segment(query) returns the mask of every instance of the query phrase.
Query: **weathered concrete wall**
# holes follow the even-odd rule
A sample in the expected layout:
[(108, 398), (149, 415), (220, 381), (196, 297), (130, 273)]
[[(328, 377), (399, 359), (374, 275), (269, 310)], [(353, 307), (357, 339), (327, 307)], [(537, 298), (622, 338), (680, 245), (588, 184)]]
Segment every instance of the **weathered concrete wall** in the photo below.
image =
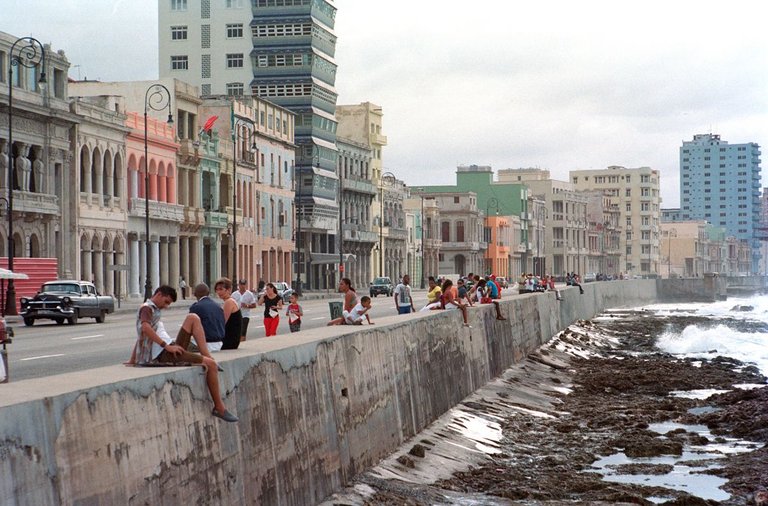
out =
[(507, 297), (501, 304), (508, 321), (497, 321), (492, 306), (469, 309), (471, 328), (462, 327), (460, 313), (443, 311), (380, 318), (373, 327), (336, 327), (260, 340), (258, 353), (250, 340), (243, 349), (217, 355), (225, 370), (221, 378), (227, 406), (241, 418), (239, 424), (225, 424), (210, 415), (211, 406), (199, 368), (128, 368), (117, 366), (6, 385), (0, 392), (0, 500), (4, 505), (115, 504), (258, 504), (303, 505), (314, 504), (381, 459), (485, 383), (577, 319), (589, 318), (605, 308), (642, 304), (657, 298), (654, 279), (587, 284), (583, 296), (574, 287), (563, 291), (564, 302), (557, 302), (553, 293)]
[(693, 301), (700, 302), (712, 302), (726, 298), (728, 281), (725, 277), (707, 273), (703, 277), (687, 278), (657, 279), (657, 291), (659, 300), (665, 302)]

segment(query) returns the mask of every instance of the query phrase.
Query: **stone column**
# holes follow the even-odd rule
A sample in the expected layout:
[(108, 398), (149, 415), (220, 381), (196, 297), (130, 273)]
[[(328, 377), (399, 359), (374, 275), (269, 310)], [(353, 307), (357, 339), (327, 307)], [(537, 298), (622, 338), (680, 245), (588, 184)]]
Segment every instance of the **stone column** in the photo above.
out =
[[(168, 257), (168, 275), (169, 277), (168, 284), (173, 287), (178, 288), (178, 284), (180, 276), (179, 263), (179, 252), (178, 237), (169, 237), (167, 245)], [(187, 279), (185, 275), (185, 280)]]
[(151, 256), (150, 275), (152, 286), (152, 290), (156, 289), (160, 284), (160, 258), (159, 237), (152, 237), (150, 245), (151, 251)]
[(92, 280), (97, 289), (100, 293), (103, 292), (104, 284), (103, 259), (103, 253), (100, 249), (93, 252), (93, 256), (92, 260), (93, 266)]
[(128, 273), (127, 280), (128, 285), (125, 288), (129, 297), (138, 297), (140, 293), (140, 269), (139, 246), (138, 240), (134, 237), (129, 236), (127, 245), (128, 263), (130, 270)]
[(179, 276), (183, 276), (189, 286), (191, 282), (188, 261), (188, 237), (184, 236), (179, 236), (177, 245), (174, 256), (178, 256), (179, 262)]
[(160, 273), (159, 278), (160, 284), (166, 284), (173, 286), (179, 280), (175, 277), (175, 281), (171, 281), (174, 278), (170, 278), (169, 259), (169, 252), (168, 248), (169, 246), (168, 237), (160, 237), (159, 250), (159, 271)]
[(143, 297), (144, 293), (146, 276), (146, 241), (141, 239), (137, 239), (136, 243), (138, 247), (139, 272), (138, 283), (138, 290), (137, 292), (140, 298)]
[(190, 270), (188, 284), (193, 286), (202, 280), (202, 275), (199, 262), (200, 257), (198, 249), (199, 247), (199, 238), (190, 237), (188, 241), (189, 268)]

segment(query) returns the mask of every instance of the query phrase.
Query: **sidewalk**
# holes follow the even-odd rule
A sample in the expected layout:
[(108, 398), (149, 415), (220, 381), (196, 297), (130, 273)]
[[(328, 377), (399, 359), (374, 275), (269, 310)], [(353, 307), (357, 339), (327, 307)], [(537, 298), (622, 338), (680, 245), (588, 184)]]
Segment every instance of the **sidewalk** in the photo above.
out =
[[(132, 298), (125, 300), (115, 301), (115, 312), (112, 314), (135, 314), (143, 303), (143, 298)], [(301, 300), (318, 300), (322, 299), (335, 300), (341, 300), (341, 294), (337, 292), (323, 291), (306, 291), (301, 295)], [(185, 299), (178, 298), (166, 311), (170, 312), (177, 311), (181, 311), (188, 312), (189, 308), (196, 301), (195, 297), (189, 296)], [(7, 324), (14, 326), (23, 325), (22, 316), (15, 315), (13, 316), (9, 315), (4, 317)], [(221, 301), (213, 295), (212, 300)]]

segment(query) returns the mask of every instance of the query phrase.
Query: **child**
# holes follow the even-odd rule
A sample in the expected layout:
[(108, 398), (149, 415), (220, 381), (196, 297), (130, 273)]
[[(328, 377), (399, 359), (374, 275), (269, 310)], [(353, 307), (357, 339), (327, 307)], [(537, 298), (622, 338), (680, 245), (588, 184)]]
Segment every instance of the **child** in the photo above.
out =
[(367, 313), (371, 308), (371, 300), (369, 296), (363, 296), (360, 301), (348, 314), (345, 319), (345, 324), (356, 325), (362, 325), (363, 316), (365, 317), (369, 325), (374, 324)]
[(298, 294), (292, 293), (289, 298), (290, 302), (285, 313), (288, 318), (289, 328), (292, 333), (300, 331), (301, 325), (301, 318), (303, 315), (303, 309), (298, 303)]

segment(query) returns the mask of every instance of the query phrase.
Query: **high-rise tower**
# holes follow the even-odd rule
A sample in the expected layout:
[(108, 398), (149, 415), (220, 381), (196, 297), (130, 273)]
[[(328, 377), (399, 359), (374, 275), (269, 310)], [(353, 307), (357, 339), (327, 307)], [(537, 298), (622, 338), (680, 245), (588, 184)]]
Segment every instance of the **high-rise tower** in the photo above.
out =
[(760, 149), (757, 143), (730, 144), (714, 134), (696, 134), (691, 141), (684, 141), (680, 149), (680, 175), (681, 219), (686, 220), (705, 220), (713, 225), (725, 227), (728, 234), (739, 239), (750, 241), (752, 248), (752, 272), (757, 272), (760, 258), (760, 246), (756, 236), (756, 230), (760, 221), (760, 190), (761, 186)]
[(337, 99), (335, 83), (337, 65), (334, 59), (336, 40), (334, 29), (336, 8), (332, 0), (198, 0), (167, 0), (159, 3), (160, 77), (172, 77), (199, 86), (202, 95), (254, 95), (296, 112), (295, 136), (296, 150), (295, 161), (297, 217), (302, 228), (296, 246), (303, 266), (300, 270), (306, 288), (322, 288), (335, 281), (328, 268), (338, 262), (335, 233), (338, 228), (338, 190), (335, 106)]

